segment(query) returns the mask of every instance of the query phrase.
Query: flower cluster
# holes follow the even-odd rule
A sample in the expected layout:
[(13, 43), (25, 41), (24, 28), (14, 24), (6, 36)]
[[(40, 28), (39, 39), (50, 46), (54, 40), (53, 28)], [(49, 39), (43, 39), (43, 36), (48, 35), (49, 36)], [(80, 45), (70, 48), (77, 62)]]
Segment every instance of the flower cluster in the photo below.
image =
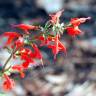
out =
[[(41, 62), (43, 66), (43, 61), (42, 59), (43, 57), (38, 47), (39, 46), (45, 46), (51, 49), (54, 55), (54, 59), (56, 59), (57, 54), (61, 51), (65, 53), (66, 55), (66, 48), (65, 46), (60, 40), (61, 35), (65, 32), (67, 32), (68, 35), (74, 37), (79, 35), (83, 32), (77, 27), (81, 24), (85, 22), (85, 21), (90, 19), (90, 17), (84, 18), (72, 18), (69, 24), (60, 23), (60, 17), (62, 14), (63, 10), (54, 14), (48, 15), (50, 16), (50, 20), (46, 22), (46, 23), (43, 27), (41, 26), (36, 26), (24, 24), (12, 25), (12, 27), (21, 29), (23, 32), (24, 33), (14, 32), (4, 32), (2, 35), (2, 37), (6, 37), (8, 38), (6, 44), (3, 46), (8, 49), (9, 49), (11, 53), (10, 57), (6, 61), (3, 67), (1, 73), (3, 74), (1, 75), (5, 80), (3, 84), (3, 88), (6, 90), (9, 90), (13, 88), (15, 84), (13, 79), (11, 79), (8, 75), (6, 71), (11, 70), (11, 72), (15, 71), (19, 72), (21, 77), (24, 78), (25, 75), (24, 72), (25, 69), (28, 69), (29, 66), (35, 64), (35, 59), (37, 59), (41, 61)], [(21, 64), (10, 65), (9, 69), (8, 67), (7, 69), (6, 67), (8, 63), (11, 58), (16, 59), (14, 58), (19, 58), (24, 62)], [(37, 32), (36, 36), (33, 36), (33, 34), (31, 34), (31, 30), (33, 33), (33, 31)], [(26, 46), (30, 46), (31, 47), (26, 47)], [(38, 45), (38, 41), (40, 42)]]

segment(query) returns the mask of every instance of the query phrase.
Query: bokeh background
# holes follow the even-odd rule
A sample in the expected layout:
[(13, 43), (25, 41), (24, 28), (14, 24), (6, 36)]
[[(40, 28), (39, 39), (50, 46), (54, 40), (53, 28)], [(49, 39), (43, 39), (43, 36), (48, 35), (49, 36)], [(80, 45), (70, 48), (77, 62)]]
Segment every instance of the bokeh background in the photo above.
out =
[[(18, 29), (14, 29), (9, 25), (14, 24), (24, 23), (27, 24), (39, 24), (43, 25), (49, 18), (48, 14), (57, 12), (58, 11), (64, 8), (64, 12), (60, 18), (62, 22), (66, 22), (70, 21), (71, 18), (76, 17), (92, 17), (92, 19), (81, 26), (79, 27), (84, 31), (84, 35), (80, 36), (76, 38), (72, 38), (67, 36), (66, 35), (62, 36), (61, 40), (66, 46), (68, 51), (66, 57), (64, 53), (60, 53), (58, 54), (56, 62), (53, 59), (52, 51), (46, 48), (41, 48), (41, 52), (43, 53), (44, 67), (44, 69), (39, 63), (41, 62), (37, 62), (37, 66), (35, 66), (30, 69), (25, 71), (26, 75), (25, 79), (21, 79), (18, 74), (18, 73), (14, 75), (15, 74), (10, 75), (16, 80), (16, 85), (14, 89), (12, 91), (5, 94), (2, 91), (2, 86), (0, 89), (0, 96), (96, 96), (96, 0), (0, 0), (0, 34), (1, 34), (6, 31), (15, 31)], [(8, 52), (7, 54), (4, 50), (0, 49), (0, 62), (8, 57)], [(2, 45), (1, 43), (0, 46)]]

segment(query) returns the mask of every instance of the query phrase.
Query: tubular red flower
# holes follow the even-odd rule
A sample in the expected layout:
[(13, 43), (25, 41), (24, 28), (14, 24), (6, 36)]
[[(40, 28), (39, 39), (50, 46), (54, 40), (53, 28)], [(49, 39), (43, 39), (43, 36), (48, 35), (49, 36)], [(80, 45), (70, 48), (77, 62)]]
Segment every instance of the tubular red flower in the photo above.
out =
[(22, 64), (23, 68), (26, 69), (28, 68), (29, 64), (35, 62), (33, 61), (34, 57), (34, 54), (30, 49), (26, 48), (21, 48), (21, 50), (19, 50), (20, 56), (23, 61), (24, 59), (24, 62)]
[(25, 55), (30, 57), (33, 58), (34, 58), (34, 53), (30, 50), (32, 49), (26, 48), (21, 48), (19, 51), (19, 52), (21, 56)]
[(12, 89), (14, 86), (15, 85), (14, 80), (11, 79), (7, 76), (9, 75), (4, 74), (4, 78), (6, 79), (3, 84), (3, 86), (4, 90), (8, 91)]
[(65, 52), (66, 54), (66, 46), (65, 48), (64, 44), (61, 44), (63, 43), (58, 40), (58, 42), (59, 50)]
[(41, 46), (47, 45), (52, 41), (54, 41), (54, 38), (50, 36), (49, 36), (45, 38), (43, 37), (45, 36), (40, 36), (36, 38), (41, 41), (40, 47)]
[(87, 22), (85, 21), (91, 19), (91, 17), (86, 17), (88, 18), (72, 18), (70, 22), (73, 26), (78, 26), (82, 23)]
[(72, 26), (66, 28), (68, 33), (70, 36), (74, 37), (81, 34), (83, 32), (77, 27), (82, 23), (83, 23), (87, 20), (91, 19), (91, 17), (86, 17), (88, 18), (72, 18), (70, 22), (70, 23)]
[(14, 27), (24, 30), (25, 33), (28, 34), (29, 34), (28, 30), (36, 30), (40, 27), (31, 25), (25, 24), (19, 24), (17, 25), (11, 25)]
[(78, 26), (74, 27), (68, 27), (67, 29), (68, 35), (72, 36), (73, 37), (74, 37), (81, 34), (82, 32), (78, 27)]
[(24, 78), (25, 76), (24, 72), (23, 71), (24, 69), (22, 65), (16, 65), (12, 66), (12, 69), (18, 71), (19, 72), (21, 77)]
[(58, 36), (57, 34), (55, 39), (57, 40), (53, 41), (56, 43), (53, 45), (48, 45), (48, 48), (51, 48), (54, 55), (54, 59), (56, 59), (56, 55), (57, 55), (59, 51), (62, 51), (66, 53), (66, 47), (58, 40)]
[(23, 37), (19, 37), (15, 42), (16, 49), (17, 49), (23, 46), (24, 44), (24, 38)]
[(39, 50), (36, 44), (32, 44), (32, 46), (34, 50), (34, 57), (38, 59), (42, 59), (42, 55)]
[(2, 35), (8, 37), (8, 39), (6, 45), (11, 44), (13, 40), (19, 37), (21, 35), (19, 33), (15, 32), (6, 32)]

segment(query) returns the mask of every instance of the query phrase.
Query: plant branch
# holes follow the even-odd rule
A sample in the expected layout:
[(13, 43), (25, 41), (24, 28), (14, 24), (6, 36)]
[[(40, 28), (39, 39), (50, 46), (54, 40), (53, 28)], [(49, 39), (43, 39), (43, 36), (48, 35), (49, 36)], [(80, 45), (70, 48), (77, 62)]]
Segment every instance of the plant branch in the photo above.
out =
[(3, 67), (3, 72), (4, 72), (6, 67), (8, 63), (11, 59), (14, 53), (17, 51), (16, 48), (14, 48), (11, 54), (7, 60), (6, 61)]

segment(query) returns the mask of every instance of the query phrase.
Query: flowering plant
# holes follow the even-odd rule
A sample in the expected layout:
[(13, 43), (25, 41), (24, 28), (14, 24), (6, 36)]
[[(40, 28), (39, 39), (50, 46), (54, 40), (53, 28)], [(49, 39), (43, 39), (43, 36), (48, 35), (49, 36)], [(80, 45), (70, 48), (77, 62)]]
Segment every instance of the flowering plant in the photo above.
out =
[[(54, 55), (54, 59), (56, 59), (56, 56), (60, 50), (66, 54), (66, 48), (65, 46), (60, 40), (61, 35), (65, 32), (67, 32), (67, 34), (73, 37), (75, 37), (81, 34), (82, 34), (82, 32), (79, 28), (78, 26), (86, 21), (90, 19), (90, 17), (84, 18), (72, 18), (70, 22), (68, 24), (60, 23), (60, 17), (63, 11), (63, 10), (54, 14), (48, 15), (50, 16), (50, 20), (46, 22), (47, 23), (43, 26), (45, 27), (39, 26), (30, 25), (24, 24), (12, 25), (12, 27), (21, 29), (22, 31), (23, 29), (23, 33), (15, 32), (5, 32), (1, 35), (1, 39), (2, 37), (6, 37), (8, 38), (5, 45), (4, 44), (4, 48), (7, 48), (9, 52), (10, 50), (10, 55), (8, 59), (6, 61), (0, 72), (0, 75), (3, 79), (4, 77), (3, 87), (5, 90), (9, 90), (13, 88), (15, 84), (14, 80), (10, 78), (9, 74), (7, 74), (8, 70), (11, 74), (14, 70), (19, 72), (21, 77), (24, 78), (25, 75), (24, 72), (25, 69), (28, 69), (29, 66), (35, 64), (34, 62), (35, 59), (39, 59), (43, 66), (43, 61), (42, 59), (43, 57), (38, 47), (39, 46), (46, 46), (51, 49)], [(11, 66), (7, 67), (7, 65), (11, 58), (16, 59), (16, 58), (20, 58), (23, 61), (22, 64), (9, 65)], [(34, 35), (30, 32), (33, 31), (37, 32), (36, 36), (32, 36)], [(41, 43), (37, 44), (38, 40)], [(25, 46), (29, 46), (32, 48), (27, 47)]]

